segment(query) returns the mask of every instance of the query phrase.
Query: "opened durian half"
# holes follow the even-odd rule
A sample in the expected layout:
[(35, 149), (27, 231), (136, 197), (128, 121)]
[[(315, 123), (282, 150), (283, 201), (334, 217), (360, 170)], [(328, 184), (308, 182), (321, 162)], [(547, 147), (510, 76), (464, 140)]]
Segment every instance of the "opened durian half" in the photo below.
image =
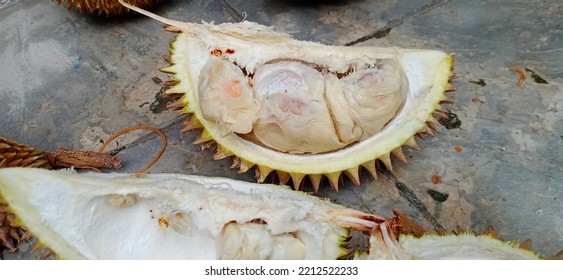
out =
[[(418, 238), (398, 232), (396, 219), (386, 220), (376, 215), (358, 212), (282, 186), (272, 185), (267, 186), (228, 179), (174, 174), (145, 175), (129, 174), (77, 173), (69, 171), (54, 171), (32, 168), (0, 168), (0, 198), (27, 228), (39, 239), (40, 243), (52, 249), (59, 258), (70, 259), (328, 259), (355, 257), (365, 259), (422, 259), (463, 258), (524, 259), (537, 258), (536, 254), (518, 247), (516, 243), (501, 242), (490, 236), (461, 235), (442, 236), (428, 235)], [(355, 253), (349, 243), (351, 230), (362, 232), (369, 240), (369, 248)]]
[(391, 154), (406, 163), (401, 147), (405, 145), (418, 149), (413, 136), (424, 133), (432, 134), (438, 123), (432, 114), (443, 114), (440, 103), (453, 101), (444, 92), (455, 89), (448, 82), (452, 76), (453, 56), (440, 51), (391, 48), (329, 46), (311, 42), (299, 41), (265, 26), (246, 21), (234, 24), (197, 24), (172, 21), (119, 1), (127, 7), (167, 24), (166, 30), (179, 33), (171, 44), (170, 66), (160, 69), (172, 74), (172, 79), (164, 84), (173, 86), (166, 93), (182, 96), (174, 106), (192, 117), (184, 123), (185, 130), (202, 129), (202, 133), (195, 142), (209, 148), (216, 142), (215, 160), (234, 156), (233, 166), (244, 172), (256, 165), (258, 182), (262, 182), (275, 170), (281, 183), (285, 185), (290, 179), (297, 190), (307, 175), (310, 179), (316, 192), (322, 179), (325, 175), (334, 189), (338, 190), (342, 172), (359, 186), (359, 168), (363, 167), (376, 177), (376, 159), (392, 171)]

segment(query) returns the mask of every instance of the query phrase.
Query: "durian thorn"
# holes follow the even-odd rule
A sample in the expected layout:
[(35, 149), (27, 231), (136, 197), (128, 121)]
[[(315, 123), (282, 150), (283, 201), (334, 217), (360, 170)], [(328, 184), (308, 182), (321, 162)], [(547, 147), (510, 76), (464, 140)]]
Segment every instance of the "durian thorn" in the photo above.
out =
[(273, 171), (273, 169), (269, 167), (261, 165), (258, 165), (256, 169), (255, 169), (257, 181), (260, 183), (263, 183), (271, 172)]
[(166, 90), (164, 93), (168, 95), (175, 94), (183, 94), (185, 91), (182, 87), (180, 83), (177, 83), (177, 84)]
[(378, 158), (383, 164), (384, 164), (387, 169), (391, 172), (393, 171), (393, 167), (391, 161), (390, 154), (385, 154)]
[(255, 163), (253, 163), (247, 160), (241, 158), (240, 160), (240, 164), (238, 173), (241, 174), (246, 172), (251, 168), (255, 166)]
[(424, 140), (425, 140), (424, 133), (421, 131), (418, 132), (414, 135), (417, 136), (419, 139)]
[(359, 187), (360, 185), (360, 180), (359, 167), (354, 167), (356, 168), (351, 168), (344, 171), (344, 172), (346, 175), (348, 177), (355, 187)]
[(203, 129), (201, 133), (193, 142), (193, 144), (200, 144), (213, 140), (213, 138), (208, 132), (206, 129)]
[(176, 80), (169, 80), (159, 83), (160, 86), (165, 87), (169, 87), (174, 86), (180, 83), (180, 81)]
[(310, 174), (309, 177), (312, 184), (314, 193), (317, 194), (321, 183), (322, 181), (323, 175), (321, 174)]
[(437, 112), (447, 113), (445, 114), (449, 113), (449, 111), (441, 106), (441, 105), (438, 104), (436, 107), (434, 112), (439, 111)]
[(445, 91), (447, 92), (456, 91), (457, 89), (456, 87), (451, 84), (448, 83), (446, 86)]
[(483, 233), (483, 235), (488, 235), (496, 239), (499, 239), (500, 241), (500, 237), (497, 232), (495, 227), (491, 225), (487, 227)]
[(189, 115), (187, 119), (180, 123), (181, 127), (182, 125), (183, 127), (181, 130), (182, 133), (188, 132), (188, 131), (201, 129), (204, 127), (203, 126), (197, 118), (192, 115)]
[(406, 164), (408, 163), (408, 162), (405, 155), (404, 154), (401, 147), (399, 147), (394, 150), (391, 151), (391, 155), (392, 154), (398, 159), (402, 162)]
[(440, 123), (433, 117), (430, 117), (430, 118), (427, 122), (428, 127), (435, 131), (440, 127)]
[(183, 108), (185, 106), (182, 100), (181, 99), (177, 99), (171, 103), (167, 105), (166, 104), (166, 109), (175, 110), (179, 110)]
[(218, 160), (226, 158), (235, 155), (231, 151), (223, 147), (222, 145), (218, 144), (217, 145), (214, 155), (213, 153), (213, 158), (214, 160)]
[(324, 175), (328, 178), (331, 187), (334, 191), (338, 192), (339, 191), (339, 187), (341, 175), (342, 172), (336, 172), (332, 173), (328, 173)]
[(420, 132), (427, 134), (434, 138), (435, 136), (434, 132), (433, 131), (429, 126), (425, 126)]
[(200, 146), (202, 151), (206, 150), (212, 147), (215, 143), (215, 141), (207, 141), (209, 142), (205, 142), (200, 145), (202, 146)]
[(159, 72), (160, 71), (164, 73), (172, 74), (176, 74), (176, 70), (174, 68), (174, 64), (170, 65), (165, 67), (159, 68)]
[(286, 185), (289, 180), (291, 177), (289, 173), (282, 171), (278, 170), (276, 171), (279, 181), (279, 183), (282, 185)]
[(449, 118), (448, 115), (440, 110), (435, 110), (434, 112), (433, 110), (432, 116), (437, 119), (447, 119)]
[(451, 104), (455, 102), (454, 99), (444, 94), (441, 98), (440, 101), (440, 103), (446, 103)]
[(291, 177), (294, 188), (294, 189), (298, 191), (300, 189), (304, 179), (305, 175), (300, 173), (290, 173), (290, 177)]
[(233, 161), (230, 167), (228, 168), (233, 169), (238, 168), (240, 165), (240, 158), (236, 156), (234, 156), (233, 159)]
[(522, 249), (530, 251), (533, 251), (532, 240), (530, 239), (528, 239), (523, 242), (519, 244), (519, 248)]
[(177, 33), (182, 33), (183, 31), (183, 30), (177, 27), (172, 25), (167, 24), (165, 25), (164, 25), (163, 29), (170, 32)]
[(365, 169), (366, 169), (375, 180), (377, 180), (377, 173), (375, 165), (375, 160), (371, 160), (367, 162), (366, 162), (360, 165)]
[(163, 56), (163, 58), (166, 62), (171, 63), (172, 59), (172, 56), (169, 54), (167, 54)]

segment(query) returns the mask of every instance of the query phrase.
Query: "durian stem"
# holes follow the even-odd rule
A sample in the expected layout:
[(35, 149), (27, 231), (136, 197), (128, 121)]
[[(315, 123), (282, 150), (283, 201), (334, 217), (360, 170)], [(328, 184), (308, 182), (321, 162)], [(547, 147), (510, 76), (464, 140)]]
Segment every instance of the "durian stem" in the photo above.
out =
[(89, 168), (98, 170), (100, 168), (108, 168), (119, 169), (121, 166), (121, 161), (120, 157), (100, 153), (92, 151), (72, 151), (61, 148), (58, 153), (46, 152), (45, 156), (52, 168), (65, 168), (69, 167), (82, 168)]

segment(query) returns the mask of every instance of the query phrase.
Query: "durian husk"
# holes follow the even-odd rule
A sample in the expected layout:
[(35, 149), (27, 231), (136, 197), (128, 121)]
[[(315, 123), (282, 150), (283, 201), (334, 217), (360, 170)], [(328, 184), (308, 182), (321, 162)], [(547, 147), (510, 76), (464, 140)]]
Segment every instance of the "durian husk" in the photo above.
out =
[[(121, 160), (117, 157), (90, 151), (72, 151), (61, 149), (58, 153), (46, 152), (15, 141), (0, 137), (0, 168), (19, 167), (41, 168), (45, 169), (62, 168), (66, 167), (89, 168), (95, 169), (104, 167), (109, 168), (119, 168)], [(3, 203), (2, 195), (0, 193), (0, 253), (5, 248), (11, 252), (15, 252), (18, 243), (31, 237), (26, 228), (17, 224), (15, 215), (10, 212), (7, 204)]]
[[(255, 167), (257, 182), (262, 183), (268, 178), (277, 178), (280, 184), (288, 184), (290, 179), (295, 190), (301, 190), (308, 177), (316, 194), (323, 180), (327, 178), (331, 187), (337, 192), (345, 176), (356, 186), (360, 186), (360, 171), (364, 169), (377, 179), (377, 168), (381, 166), (393, 172), (392, 156), (404, 163), (408, 163), (401, 147), (406, 146), (416, 150), (420, 149), (414, 137), (434, 136), (434, 132), (440, 125), (437, 119), (447, 117), (447, 110), (442, 107), (441, 103), (452, 103), (453, 99), (444, 93), (457, 90), (450, 82), (455, 76), (453, 70), (454, 56), (440, 51), (381, 48), (329, 46), (317, 43), (294, 40), (288, 35), (256, 23), (245, 21), (234, 24), (198, 24), (181, 22), (159, 16), (119, 0), (125, 7), (167, 24), (164, 29), (177, 34), (170, 44), (170, 54), (164, 58), (171, 64), (159, 70), (171, 74), (170, 80), (161, 85), (170, 87), (165, 93), (178, 98), (170, 107), (190, 116), (183, 124), (182, 132), (193, 130), (202, 131), (193, 144), (201, 144), (203, 149), (215, 147), (214, 160), (233, 157), (232, 167), (243, 173)], [(205, 62), (205, 57), (224, 53), (235, 56), (233, 60), (236, 66), (252, 71), (267, 61), (278, 59), (289, 59), (304, 61), (326, 60), (326, 65), (339, 65), (353, 57), (394, 57), (405, 67), (413, 71), (412, 77), (416, 87), (425, 86), (416, 90), (426, 92), (406, 102), (403, 108), (387, 127), (393, 127), (360, 142), (332, 152), (317, 154), (294, 155), (266, 148), (234, 133), (225, 136), (214, 122), (204, 119), (198, 100), (198, 74)], [(346, 59), (340, 59), (328, 54), (345, 54)], [(414, 111), (405, 109), (409, 105)], [(415, 94), (415, 88), (408, 92)]]
[[(46, 153), (35, 148), (0, 137), (0, 168), (11, 167), (26, 167), (49, 168), (51, 167), (46, 157)], [(5, 248), (12, 253), (18, 249), (16, 247), (19, 242), (30, 238), (31, 236), (25, 227), (19, 226), (15, 220), (15, 215), (9, 212), (7, 204), (2, 203), (2, 198), (0, 194), (0, 251)]]
[[(436, 79), (436, 102), (426, 116), (422, 126), (417, 132), (396, 142), (393, 146), (388, 145), (385, 152), (371, 159), (367, 158), (365, 162), (358, 162), (348, 159), (332, 160), (325, 160), (316, 164), (304, 164), (297, 161), (292, 167), (273, 167), (274, 156), (268, 157), (264, 156), (259, 160), (251, 154), (252, 148), (245, 151), (230, 149), (219, 136), (217, 132), (211, 132), (206, 121), (201, 119), (200, 113), (196, 103), (188, 97), (191, 91), (184, 89), (190, 81), (180, 64), (184, 62), (186, 50), (181, 38), (186, 31), (176, 27), (168, 25), (165, 30), (179, 34), (170, 44), (170, 55), (164, 57), (171, 65), (160, 69), (161, 71), (172, 75), (169, 81), (164, 82), (163, 86), (173, 86), (165, 92), (178, 99), (168, 107), (174, 109), (181, 110), (181, 114), (187, 114), (188, 118), (182, 123), (182, 132), (197, 130), (202, 132), (193, 143), (201, 144), (202, 150), (215, 147), (213, 159), (218, 160), (229, 157), (234, 158), (230, 169), (238, 169), (238, 173), (246, 172), (254, 167), (257, 181), (262, 184), (268, 178), (276, 180), (281, 184), (289, 184), (290, 180), (295, 190), (302, 190), (305, 182), (308, 177), (314, 192), (317, 193), (324, 180), (327, 180), (331, 188), (337, 193), (346, 176), (355, 187), (360, 186), (361, 170), (367, 171), (373, 178), (377, 180), (378, 169), (383, 168), (392, 172), (394, 166), (391, 159), (407, 164), (408, 160), (403, 151), (403, 146), (420, 152), (416, 138), (423, 140), (428, 136), (435, 137), (435, 132), (441, 125), (438, 120), (446, 118), (449, 111), (441, 105), (445, 103), (451, 104), (455, 101), (446, 94), (457, 89), (450, 82), (457, 76), (453, 70), (455, 60), (453, 53), (440, 64), (440, 75)], [(310, 172), (309, 169), (317, 165), (327, 165), (327, 170)], [(372, 153), (368, 151), (362, 157)], [(303, 170), (296, 167), (307, 167)], [(339, 166), (336, 170), (333, 166)], [(345, 164), (344, 162), (354, 162)]]
[(32, 147), (10, 140), (0, 137), (0, 168), (7, 167), (26, 167), (49, 168), (51, 167), (47, 158), (46, 153), (42, 151)]
[[(74, 8), (81, 13), (84, 13), (101, 15), (105, 14), (107, 16), (116, 15), (120, 15), (128, 13), (130, 11), (128, 9), (119, 4), (118, 0), (52, 0), (56, 3), (65, 5), (70, 11), (73, 7)], [(128, 0), (128, 2), (136, 6), (144, 8), (149, 8), (156, 3), (160, 0)]]

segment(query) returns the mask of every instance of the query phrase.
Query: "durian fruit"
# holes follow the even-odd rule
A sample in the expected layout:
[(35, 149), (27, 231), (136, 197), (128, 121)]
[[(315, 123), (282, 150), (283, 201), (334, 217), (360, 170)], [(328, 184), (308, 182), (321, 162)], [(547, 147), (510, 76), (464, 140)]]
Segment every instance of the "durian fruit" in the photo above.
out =
[[(81, 13), (97, 14), (100, 15), (105, 14), (106, 16), (115, 15), (119, 15), (127, 13), (128, 9), (119, 4), (118, 0), (52, 0), (58, 4), (64, 4), (69, 10), (75, 8)], [(136, 6), (144, 8), (149, 8), (159, 0), (131, 0), (127, 1)]]
[(165, 174), (140, 176), (132, 174), (73, 173), (30, 168), (0, 168), (0, 194), (19, 218), (42, 243), (52, 249), (61, 258), (86, 259), (334, 259), (352, 254), (347, 245), (350, 230), (366, 231), (383, 218), (342, 207), (277, 185), (266, 186), (220, 178), (209, 178), (194, 176)]
[[(43, 244), (51, 248), (59, 258), (72, 259), (322, 259), (349, 258), (370, 259), (425, 258), (429, 259), (458, 258), (530, 259), (538, 256), (511, 243), (498, 241), (491, 236), (447, 236), (425, 235), (420, 238), (411, 238), (412, 232), (405, 226), (398, 232), (393, 218), (386, 220), (376, 215), (350, 209), (277, 185), (262, 185), (228, 179), (174, 174), (150, 174), (141, 176), (134, 174), (77, 173), (29, 168), (0, 168), (0, 194), (19, 218), (39, 240)], [(358, 231), (369, 239), (369, 248), (355, 252), (349, 244), (350, 231)]]
[(454, 101), (444, 93), (456, 89), (448, 82), (453, 76), (453, 56), (442, 51), (392, 48), (329, 46), (313, 42), (299, 41), (265, 26), (253, 22), (227, 23), (218, 25), (186, 23), (163, 18), (120, 1), (127, 7), (167, 24), (166, 30), (178, 33), (170, 45), (169, 66), (160, 70), (172, 74), (167, 93), (181, 98), (172, 106), (191, 116), (184, 124), (184, 130), (201, 129), (201, 134), (194, 142), (206, 148), (216, 145), (214, 159), (234, 157), (232, 167), (244, 172), (256, 166), (257, 181), (262, 182), (273, 172), (283, 185), (291, 180), (295, 189), (299, 190), (305, 178), (309, 178), (316, 193), (322, 179), (326, 177), (333, 188), (337, 191), (344, 174), (356, 185), (360, 184), (359, 172), (362, 167), (376, 178), (376, 167), (379, 161), (389, 170), (393, 169), (390, 154), (403, 162), (407, 161), (402, 149), (403, 145), (419, 150), (414, 136), (432, 135), (438, 124), (436, 117), (444, 116), (445, 109), (439, 104)]

